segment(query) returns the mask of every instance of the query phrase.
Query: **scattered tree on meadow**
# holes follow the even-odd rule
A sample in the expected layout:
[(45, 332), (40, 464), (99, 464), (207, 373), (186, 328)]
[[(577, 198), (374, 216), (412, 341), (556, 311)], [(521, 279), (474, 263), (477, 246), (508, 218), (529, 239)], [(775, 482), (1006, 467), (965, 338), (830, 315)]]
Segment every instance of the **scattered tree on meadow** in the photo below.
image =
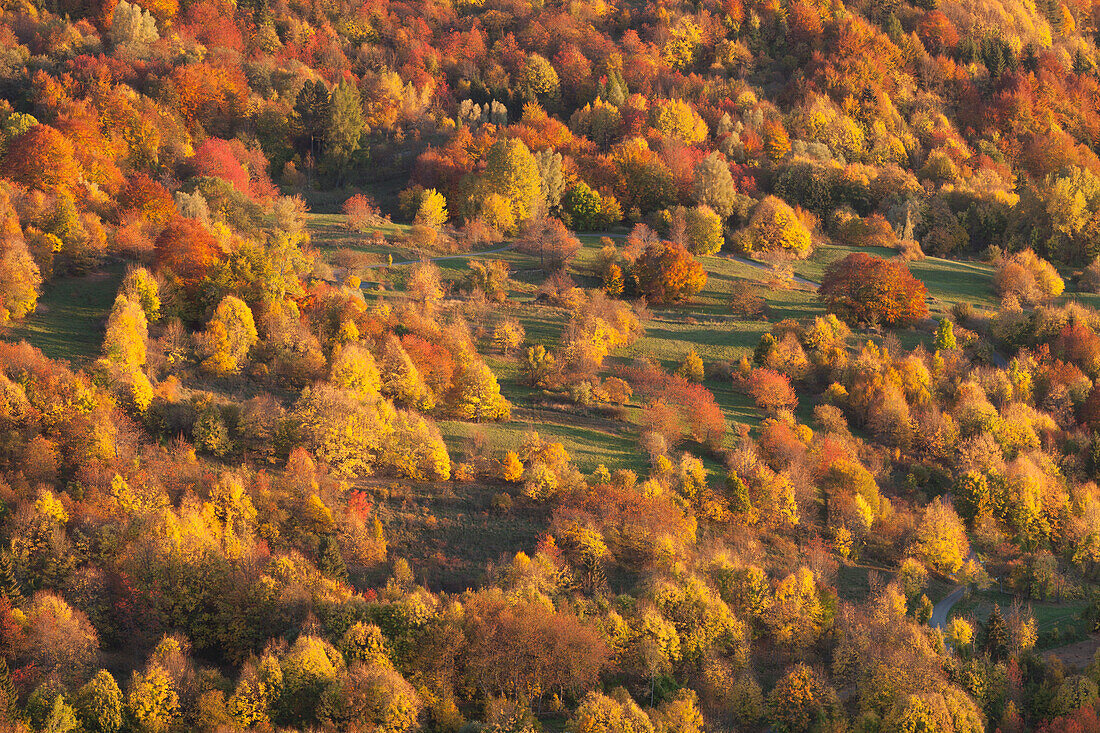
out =
[(939, 350), (952, 350), (958, 348), (956, 339), (954, 333), (953, 322), (948, 318), (941, 318), (939, 321), (935, 338), (935, 347)]
[(857, 323), (878, 323), (890, 326), (906, 325), (927, 316), (928, 310), (926, 302), (927, 288), (913, 276), (906, 265), (857, 252), (829, 265), (819, 290), (819, 295), (828, 310), (847, 321)]
[(463, 349), (456, 354), (456, 371), (454, 379), (455, 388), (450, 403), (455, 414), (461, 419), (472, 420), (477, 422), (506, 420), (510, 414), (510, 405), (505, 397), (501, 394), (499, 384), (495, 376), (489, 368), (477, 355)]
[(749, 377), (748, 390), (755, 403), (762, 409), (772, 412), (784, 409), (793, 409), (798, 403), (797, 397), (790, 383), (789, 377), (773, 370), (764, 368), (754, 369)]
[(370, 227), (380, 225), (383, 220), (377, 205), (372, 199), (363, 194), (356, 194), (347, 199), (342, 206), (342, 210), (346, 217), (349, 228), (358, 232), (364, 232)]
[(532, 219), (525, 224), (516, 243), (516, 250), (538, 258), (541, 266), (544, 270), (551, 271), (562, 268), (574, 257), (581, 247), (579, 239), (557, 218), (548, 217), (541, 219)]
[(653, 241), (645, 245), (644, 249), (633, 262), (631, 273), (639, 292), (651, 302), (657, 304), (665, 304), (689, 299), (703, 289), (707, 280), (707, 273), (684, 246), (667, 241)]
[(754, 212), (748, 228), (742, 233), (741, 240), (743, 248), (749, 253), (781, 253), (801, 258), (808, 256), (812, 248), (811, 234), (792, 207), (780, 199), (772, 196), (766, 198), (759, 204)]
[(1033, 251), (1029, 249), (1001, 259), (994, 274), (994, 289), (1002, 298), (1011, 297), (1023, 304), (1035, 304), (1049, 301), (1060, 295), (1064, 289), (1064, 282), (1050, 263), (1038, 257)]

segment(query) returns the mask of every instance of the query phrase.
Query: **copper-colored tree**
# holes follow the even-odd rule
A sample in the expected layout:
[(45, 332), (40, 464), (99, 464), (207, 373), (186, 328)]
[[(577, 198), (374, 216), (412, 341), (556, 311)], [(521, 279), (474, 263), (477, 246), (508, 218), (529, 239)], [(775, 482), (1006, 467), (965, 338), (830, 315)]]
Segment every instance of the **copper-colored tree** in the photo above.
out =
[(928, 308), (925, 301), (927, 289), (922, 282), (916, 279), (904, 264), (858, 252), (828, 266), (818, 294), (829, 311), (850, 322), (883, 324), (890, 326), (905, 325), (928, 316)]

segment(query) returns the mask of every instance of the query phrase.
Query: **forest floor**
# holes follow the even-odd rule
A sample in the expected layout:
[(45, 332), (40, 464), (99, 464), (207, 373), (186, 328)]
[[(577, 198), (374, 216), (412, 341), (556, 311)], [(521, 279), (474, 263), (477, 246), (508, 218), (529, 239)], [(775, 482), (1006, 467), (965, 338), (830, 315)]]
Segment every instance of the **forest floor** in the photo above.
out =
[(1047, 661), (1056, 658), (1070, 670), (1077, 671), (1082, 671), (1092, 663), (1100, 648), (1100, 634), (1092, 633), (1084, 640), (1047, 650), (1042, 654)]

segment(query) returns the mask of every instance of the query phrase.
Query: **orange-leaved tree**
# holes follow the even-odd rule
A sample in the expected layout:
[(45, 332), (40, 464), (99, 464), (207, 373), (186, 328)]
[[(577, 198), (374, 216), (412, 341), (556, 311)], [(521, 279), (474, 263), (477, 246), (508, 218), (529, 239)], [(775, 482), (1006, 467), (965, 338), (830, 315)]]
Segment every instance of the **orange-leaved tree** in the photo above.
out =
[(665, 241), (653, 241), (648, 243), (633, 264), (632, 272), (639, 291), (652, 303), (667, 303), (685, 300), (700, 292), (707, 282), (707, 273), (683, 245)]
[(55, 188), (70, 188), (79, 181), (80, 169), (76, 161), (73, 143), (55, 128), (40, 124), (32, 127), (9, 143), (3, 159), (3, 173), (16, 181), (29, 187), (43, 190)]
[(187, 291), (195, 291), (222, 258), (223, 253), (216, 240), (201, 222), (176, 215), (169, 223), (158, 237), (155, 244), (155, 256), (158, 267), (169, 269)]
[(891, 326), (904, 325), (926, 317), (929, 313), (926, 301), (927, 289), (922, 282), (916, 279), (905, 264), (857, 252), (829, 265), (818, 294), (829, 310), (848, 322), (875, 323)]

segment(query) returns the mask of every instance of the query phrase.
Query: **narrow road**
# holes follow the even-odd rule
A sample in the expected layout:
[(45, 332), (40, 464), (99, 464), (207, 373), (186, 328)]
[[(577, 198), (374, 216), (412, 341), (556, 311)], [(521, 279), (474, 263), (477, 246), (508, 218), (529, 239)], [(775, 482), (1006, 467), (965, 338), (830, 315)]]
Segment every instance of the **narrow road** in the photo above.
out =
[(962, 600), (966, 592), (966, 586), (958, 586), (950, 593), (939, 602), (935, 604), (933, 610), (929, 623), (930, 627), (946, 630), (948, 619), (951, 611), (956, 604)]
[[(932, 614), (928, 625), (945, 631), (952, 608), (964, 598), (967, 589), (966, 585), (959, 585), (939, 602), (934, 605)], [(943, 495), (943, 503), (953, 507), (953, 498), (949, 492)], [(977, 554), (971, 545), (967, 560), (979, 561)]]

